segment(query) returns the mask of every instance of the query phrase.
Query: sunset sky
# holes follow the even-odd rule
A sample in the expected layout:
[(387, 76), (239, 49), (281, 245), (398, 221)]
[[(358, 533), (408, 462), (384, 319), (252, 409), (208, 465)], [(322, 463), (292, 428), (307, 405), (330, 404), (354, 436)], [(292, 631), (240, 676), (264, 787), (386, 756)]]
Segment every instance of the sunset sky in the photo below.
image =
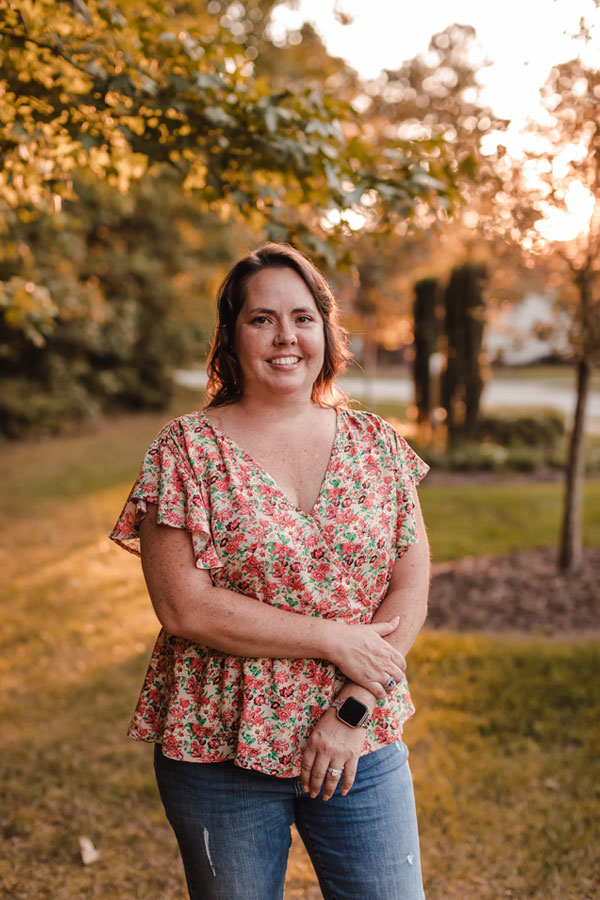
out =
[[(304, 20), (311, 21), (333, 55), (344, 57), (365, 78), (375, 78), (383, 68), (397, 69), (403, 61), (427, 50), (431, 36), (453, 23), (472, 25), (476, 30), (481, 46), (481, 58), (487, 58), (493, 64), (480, 70), (480, 80), (485, 89), (485, 99), (499, 116), (511, 118), (517, 127), (537, 106), (538, 92), (553, 65), (583, 53), (587, 60), (600, 67), (600, 11), (592, 0), (502, 0), (502, 4), (480, 0), (389, 0), (300, 0), (297, 12), (280, 6), (275, 12), (273, 29), (276, 35), (299, 28)], [(583, 15), (594, 28), (596, 39), (587, 46), (571, 38), (579, 29), (579, 21)], [(339, 25), (334, 16), (334, 7), (348, 13), (355, 21), (349, 25)]]

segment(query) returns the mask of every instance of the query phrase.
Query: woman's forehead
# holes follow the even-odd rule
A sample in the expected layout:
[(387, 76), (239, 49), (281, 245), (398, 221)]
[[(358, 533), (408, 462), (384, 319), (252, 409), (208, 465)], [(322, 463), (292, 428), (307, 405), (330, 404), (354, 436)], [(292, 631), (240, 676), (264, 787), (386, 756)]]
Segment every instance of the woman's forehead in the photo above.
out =
[(314, 312), (318, 311), (312, 292), (300, 275), (290, 268), (276, 267), (264, 269), (250, 277), (246, 285), (245, 300), (242, 308), (245, 312), (257, 310), (264, 311), (268, 310), (289, 312), (298, 310)]

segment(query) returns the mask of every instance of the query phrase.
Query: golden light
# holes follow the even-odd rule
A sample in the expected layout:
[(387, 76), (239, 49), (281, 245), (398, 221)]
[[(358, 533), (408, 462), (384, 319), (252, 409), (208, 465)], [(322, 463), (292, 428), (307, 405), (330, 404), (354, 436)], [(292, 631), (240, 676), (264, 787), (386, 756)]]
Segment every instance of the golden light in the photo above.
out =
[(549, 241), (567, 242), (588, 231), (595, 204), (595, 199), (589, 190), (579, 181), (572, 181), (565, 192), (564, 201), (566, 209), (559, 209), (548, 204), (543, 211), (543, 217), (535, 223), (536, 231), (545, 239)]

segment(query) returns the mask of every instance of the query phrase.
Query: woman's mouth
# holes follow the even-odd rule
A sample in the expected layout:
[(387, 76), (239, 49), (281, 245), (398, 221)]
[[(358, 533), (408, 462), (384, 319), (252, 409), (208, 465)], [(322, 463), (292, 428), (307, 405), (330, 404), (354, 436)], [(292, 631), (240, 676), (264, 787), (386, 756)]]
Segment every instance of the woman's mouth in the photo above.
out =
[(283, 356), (268, 360), (269, 364), (279, 367), (291, 367), (295, 365), (301, 361), (301, 358), (294, 356)]

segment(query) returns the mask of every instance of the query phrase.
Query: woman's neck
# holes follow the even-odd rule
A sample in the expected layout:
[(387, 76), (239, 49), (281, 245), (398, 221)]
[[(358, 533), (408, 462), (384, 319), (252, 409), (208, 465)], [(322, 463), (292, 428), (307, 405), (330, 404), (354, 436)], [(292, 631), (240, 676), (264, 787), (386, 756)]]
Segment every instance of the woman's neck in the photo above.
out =
[(271, 397), (267, 399), (250, 395), (241, 397), (234, 405), (238, 414), (247, 419), (259, 420), (263, 422), (287, 420), (300, 419), (315, 411), (317, 405), (308, 397), (288, 396), (282, 395)]

